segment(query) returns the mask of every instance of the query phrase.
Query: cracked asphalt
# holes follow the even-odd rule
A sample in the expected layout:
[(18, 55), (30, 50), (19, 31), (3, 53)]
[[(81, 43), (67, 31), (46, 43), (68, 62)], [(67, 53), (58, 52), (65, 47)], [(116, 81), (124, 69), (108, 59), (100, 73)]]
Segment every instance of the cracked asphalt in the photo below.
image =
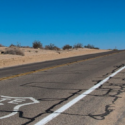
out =
[[(25, 75), (4, 80), (0, 80), (0, 125), (33, 125), (59, 108), (96, 84), (100, 81), (104, 79), (117, 70), (125, 65), (125, 51), (102, 57), (95, 58), (81, 62), (73, 63), (74, 64), (69, 64), (59, 67)], [(109, 80), (97, 89), (91, 93), (54, 119), (46, 124), (49, 125), (106, 125), (124, 125), (125, 108), (123, 104), (125, 103), (124, 99), (125, 93), (125, 70), (123, 70), (114, 77)], [(17, 68), (10, 68), (0, 69), (1, 74), (0, 78), (8, 76), (12, 74), (13, 75), (21, 73), (21, 68), (15, 67)], [(29, 69), (23, 67), (23, 72), (27, 71), (37, 70), (37, 69), (45, 67), (45, 62), (39, 66), (35, 69), (36, 63), (33, 70), (31, 64)], [(16, 107), (20, 109), (18, 111), (14, 110), (15, 106)], [(48, 64), (51, 66), (58, 64), (53, 61), (53, 65)], [(63, 64), (66, 63), (64, 58)], [(71, 63), (74, 59), (70, 60)]]

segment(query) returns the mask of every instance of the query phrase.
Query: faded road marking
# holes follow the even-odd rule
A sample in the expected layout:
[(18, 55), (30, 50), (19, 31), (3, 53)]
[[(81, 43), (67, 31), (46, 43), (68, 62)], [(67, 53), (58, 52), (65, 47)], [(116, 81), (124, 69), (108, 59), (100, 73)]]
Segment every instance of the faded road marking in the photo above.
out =
[(36, 125), (44, 125), (52, 120), (63, 112), (69, 108), (82, 99), (92, 92), (106, 82), (111, 78), (113, 77), (118, 73), (124, 69), (125, 69), (125, 66), (121, 68), (120, 69), (109, 76), (94, 86), (92, 87), (88, 90), (84, 92), (80, 95), (66, 104), (51, 114), (44, 118), (42, 120), (35, 124)]
[[(7, 103), (14, 105), (14, 107), (12, 113), (9, 114), (4, 116), (0, 117), (0, 119), (4, 119), (12, 116), (18, 113), (19, 109), (23, 106), (29, 105), (33, 104), (38, 103), (40, 102), (35, 99), (31, 97), (13, 97), (5, 96), (1, 96), (0, 101), (0, 105), (2, 105), (3, 106), (5, 101), (7, 101)], [(28, 100), (33, 101), (29, 103), (27, 103), (25, 102)]]

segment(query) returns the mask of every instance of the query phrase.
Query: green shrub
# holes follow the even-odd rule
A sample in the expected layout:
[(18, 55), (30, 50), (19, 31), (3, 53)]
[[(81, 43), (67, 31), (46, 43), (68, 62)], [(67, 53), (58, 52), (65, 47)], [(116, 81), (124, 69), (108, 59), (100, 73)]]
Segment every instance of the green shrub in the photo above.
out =
[(43, 44), (39, 41), (36, 41), (36, 39), (33, 43), (33, 48), (36, 48), (34, 49), (39, 48), (43, 48), (42, 45)]
[(83, 45), (80, 43), (78, 43), (74, 45), (73, 48), (77, 48), (75, 49), (79, 48), (83, 48)]
[(62, 49), (64, 50), (71, 49), (73, 47), (71, 46), (67, 44), (68, 45), (64, 45)]

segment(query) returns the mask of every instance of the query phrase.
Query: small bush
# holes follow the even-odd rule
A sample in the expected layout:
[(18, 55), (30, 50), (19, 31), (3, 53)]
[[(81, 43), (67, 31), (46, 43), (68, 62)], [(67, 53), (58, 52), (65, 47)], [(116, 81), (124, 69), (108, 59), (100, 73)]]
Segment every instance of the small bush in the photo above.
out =
[(67, 44), (68, 45), (63, 46), (62, 50), (63, 48), (63, 50), (70, 49), (73, 47), (71, 46)]
[(16, 47), (16, 45), (12, 44), (8, 47)]
[(73, 48), (77, 48), (75, 49), (79, 48), (83, 48), (83, 45), (80, 43), (78, 43), (74, 45)]
[(8, 47), (16, 47), (21, 48), (22, 47), (20, 43), (17, 43), (17, 45), (12, 44)]
[(95, 46), (89, 44), (83, 47), (86, 47), (84, 48), (95, 49), (100, 49), (97, 47), (93, 47)]
[(60, 48), (59, 48), (53, 44), (49, 44), (51, 45), (46, 45), (45, 48), (47, 50), (60, 50)]
[(54, 50), (60, 50), (60, 48), (56, 46), (55, 45)]
[(15, 47), (17, 48), (7, 48), (4, 53), (5, 54), (6, 54), (19, 55), (24, 56), (23, 50), (22, 52), (19, 48)]
[(43, 44), (39, 41), (34, 41), (33, 44), (33, 48), (36, 48), (34, 49), (39, 48), (43, 48), (42, 45)]

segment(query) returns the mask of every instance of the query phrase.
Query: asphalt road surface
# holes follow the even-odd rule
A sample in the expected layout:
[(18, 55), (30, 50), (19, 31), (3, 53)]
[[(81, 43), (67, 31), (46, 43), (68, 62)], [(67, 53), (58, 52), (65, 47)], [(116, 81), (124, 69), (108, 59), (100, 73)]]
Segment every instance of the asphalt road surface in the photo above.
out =
[(53, 114), (59, 114), (58, 116), (49, 121), (46, 125), (102, 125), (102, 124), (106, 125), (110, 124), (119, 125), (124, 125), (123, 120), (125, 116), (125, 111), (121, 112), (116, 112), (118, 117), (114, 119), (115, 123), (112, 123), (112, 120), (107, 121), (115, 111), (115, 107), (111, 107), (113, 105), (117, 106), (118, 101), (123, 98), (125, 89), (125, 70), (120, 71), (118, 74), (111, 78), (98, 88), (97, 88), (73, 105), (66, 110), (62, 112), (54, 112), (66, 105), (86, 91), (90, 90), (90, 88), (97, 85), (106, 78), (120, 69), (125, 66), (125, 51), (117, 51), (115, 52), (109, 52), (82, 56), (64, 59), (39, 63), (32, 64), (0, 69), (0, 125), (32, 125), (37, 124), (45, 118)]

